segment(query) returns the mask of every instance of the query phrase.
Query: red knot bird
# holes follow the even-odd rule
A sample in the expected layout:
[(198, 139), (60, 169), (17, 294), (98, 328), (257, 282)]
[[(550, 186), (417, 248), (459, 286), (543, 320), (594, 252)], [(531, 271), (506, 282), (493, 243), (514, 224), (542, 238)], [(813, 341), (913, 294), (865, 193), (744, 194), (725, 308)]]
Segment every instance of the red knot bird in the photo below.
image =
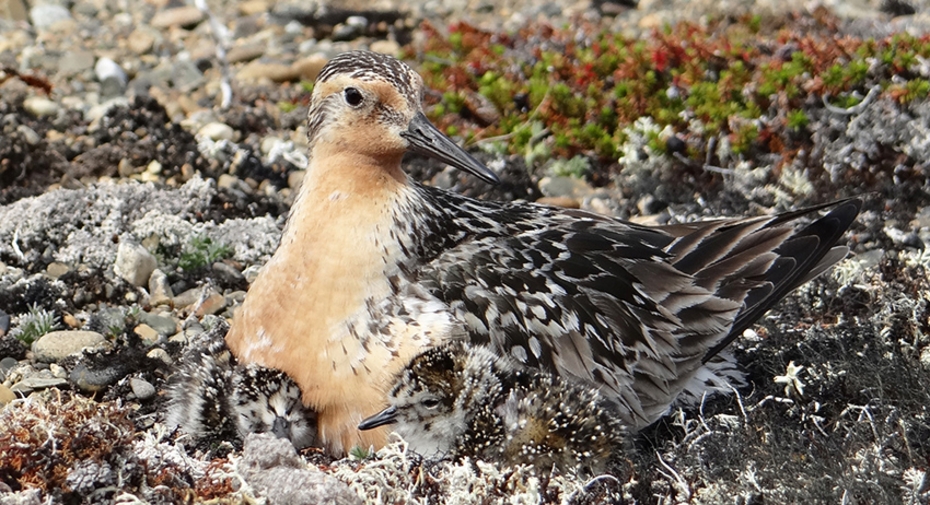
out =
[[(499, 178), (429, 123), (422, 111), (423, 79), (408, 66), (392, 57), (370, 52), (348, 52), (331, 59), (320, 72), (313, 89), (308, 117), (309, 165), (276, 252), (253, 283), (226, 336), (229, 347), (241, 361), (284, 371), (300, 386), (305, 404), (318, 414), (318, 441), (335, 456), (355, 447), (383, 446), (387, 429), (360, 432), (356, 426), (366, 417), (385, 408), (393, 379), (418, 353), (456, 338), (486, 346), (522, 364), (593, 384), (619, 404), (622, 422), (633, 429), (657, 420), (709, 359), (787, 293), (845, 256), (848, 249), (835, 245), (857, 215), (861, 202), (852, 200), (779, 215), (648, 228), (598, 214), (520, 202), (504, 203), (479, 201), (410, 180), (400, 164), (406, 151), (427, 155), (491, 183)], [(810, 220), (822, 209), (827, 215)]]
[(224, 338), (228, 328), (224, 322), (218, 322), (213, 328), (192, 340), (189, 350), (182, 358), (178, 369), (172, 377), (168, 393), (166, 424), (208, 443), (228, 440), (240, 442), (247, 434), (268, 432), (291, 441), (297, 449), (315, 445), (317, 433), (315, 413), (303, 406), (299, 388), (285, 373), (252, 363), (240, 366), (227, 348)]
[(388, 424), (409, 444), (409, 448), (426, 457), (469, 457), (511, 465), (524, 464), (542, 471), (580, 472), (589, 475), (601, 474), (625, 443), (626, 430), (620, 419), (617, 405), (597, 388), (561, 378), (542, 370), (523, 367), (512, 359), (482, 345), (475, 346), (458, 342), (433, 348), (416, 357), (402, 372), (389, 394), (390, 407), (362, 422), (358, 428), (365, 430)]

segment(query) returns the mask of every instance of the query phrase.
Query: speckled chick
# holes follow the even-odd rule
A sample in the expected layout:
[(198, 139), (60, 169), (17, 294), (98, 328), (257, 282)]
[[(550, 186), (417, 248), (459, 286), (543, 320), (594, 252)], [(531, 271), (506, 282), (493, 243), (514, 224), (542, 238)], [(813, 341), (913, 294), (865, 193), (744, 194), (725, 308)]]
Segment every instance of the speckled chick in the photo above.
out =
[(166, 423), (200, 439), (212, 441), (226, 440), (237, 443), (249, 433), (269, 432), (291, 441), (297, 449), (315, 445), (317, 433), (316, 414), (302, 405), (300, 389), (285, 373), (255, 364), (240, 365), (226, 346), (224, 338), (229, 326), (220, 320), (213, 328), (193, 339), (187, 352), (182, 358), (169, 386)]
[(511, 465), (524, 464), (545, 472), (556, 468), (563, 472), (600, 473), (624, 445), (626, 429), (622, 425), (616, 404), (596, 388), (578, 382), (568, 381), (542, 370), (526, 368), (486, 347), (454, 343), (432, 349), (414, 358), (401, 374), (390, 393), (390, 407), (362, 422), (360, 430), (388, 424), (407, 442), (412, 450), (428, 457), (469, 457)]

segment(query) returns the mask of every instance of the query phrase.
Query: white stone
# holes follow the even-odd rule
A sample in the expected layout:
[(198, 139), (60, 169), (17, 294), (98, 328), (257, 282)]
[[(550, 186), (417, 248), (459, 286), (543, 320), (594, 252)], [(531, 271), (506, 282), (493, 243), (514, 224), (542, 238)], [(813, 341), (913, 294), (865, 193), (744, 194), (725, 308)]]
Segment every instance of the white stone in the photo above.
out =
[(215, 141), (224, 140), (233, 140), (235, 132), (231, 127), (223, 123), (217, 122), (211, 122), (200, 128), (198, 132), (198, 136), (208, 138)]
[(55, 116), (61, 108), (59, 104), (46, 98), (37, 96), (32, 96), (27, 98), (26, 98), (23, 104), (24, 109), (35, 117)]
[(126, 241), (122, 241), (119, 245), (116, 258), (114, 265), (114, 272), (119, 276), (134, 286), (143, 286), (147, 285), (149, 279), (157, 264), (157, 259), (142, 246)]
[(128, 78), (122, 67), (110, 58), (103, 57), (98, 59), (94, 67), (95, 74), (99, 82), (103, 82), (107, 79), (114, 79), (124, 86), (128, 83)]
[(30, 19), (34, 27), (38, 29), (46, 29), (58, 22), (68, 20), (72, 18), (69, 10), (61, 5), (49, 4), (38, 4), (31, 8), (29, 12)]

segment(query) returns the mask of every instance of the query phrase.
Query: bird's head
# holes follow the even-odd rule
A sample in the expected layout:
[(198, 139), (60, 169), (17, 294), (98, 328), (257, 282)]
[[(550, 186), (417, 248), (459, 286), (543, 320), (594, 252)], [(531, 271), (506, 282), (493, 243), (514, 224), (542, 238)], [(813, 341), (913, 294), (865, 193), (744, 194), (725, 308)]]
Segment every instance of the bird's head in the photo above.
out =
[(424, 89), (423, 79), (406, 64), (390, 56), (367, 51), (351, 51), (336, 56), (323, 67), (315, 82), (308, 117), (308, 134), (312, 157), (316, 148), (325, 147), (378, 160), (389, 160), (396, 168), (405, 152), (410, 151), (431, 157), (467, 172), (489, 183), (498, 183), (500, 178), (496, 174), (474, 158), (431, 124), (424, 114), (421, 105)]

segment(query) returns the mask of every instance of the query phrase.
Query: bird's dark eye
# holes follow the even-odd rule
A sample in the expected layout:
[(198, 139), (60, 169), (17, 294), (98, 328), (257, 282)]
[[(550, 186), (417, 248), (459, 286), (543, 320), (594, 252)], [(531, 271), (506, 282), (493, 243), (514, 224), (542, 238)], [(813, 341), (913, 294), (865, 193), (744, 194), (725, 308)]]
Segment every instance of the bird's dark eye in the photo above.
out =
[(426, 408), (432, 410), (437, 408), (441, 403), (439, 399), (435, 398), (427, 398), (422, 401), (422, 405)]
[(363, 96), (359, 90), (353, 87), (349, 87), (344, 90), (344, 95), (346, 103), (354, 107), (360, 105), (363, 99)]

